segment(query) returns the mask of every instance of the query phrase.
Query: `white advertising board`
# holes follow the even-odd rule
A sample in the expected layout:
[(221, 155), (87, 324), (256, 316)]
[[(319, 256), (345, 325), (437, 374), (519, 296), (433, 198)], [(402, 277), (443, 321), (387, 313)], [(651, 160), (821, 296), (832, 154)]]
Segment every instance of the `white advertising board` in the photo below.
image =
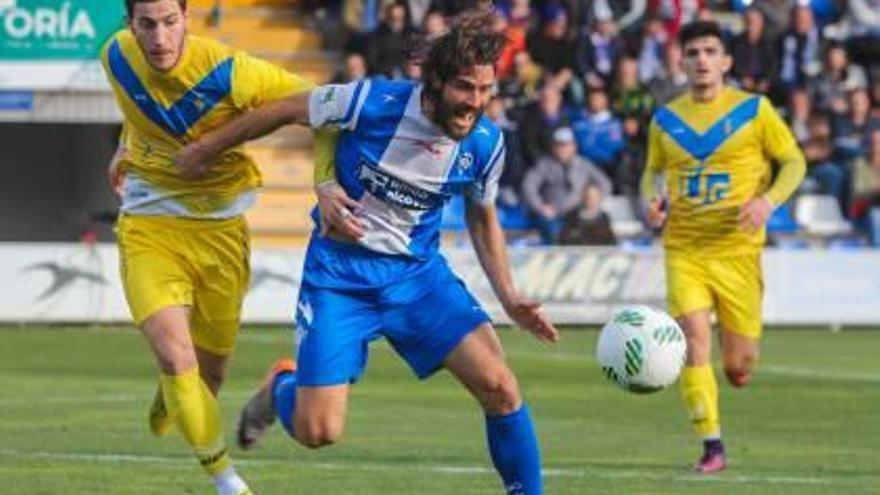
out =
[[(86, 246), (75, 244), (23, 244), (0, 244), (0, 322), (15, 323), (42, 322), (126, 322), (129, 317), (118, 273), (118, 257), (115, 245)], [(632, 303), (648, 304), (663, 307), (665, 288), (662, 252), (630, 253), (612, 249), (544, 248), (511, 250), (510, 257), (517, 284), (527, 296), (543, 301), (550, 316), (559, 323), (595, 324), (604, 322), (616, 306)], [(794, 325), (880, 325), (880, 251), (768, 251), (764, 253), (765, 289), (764, 321), (769, 324)], [(299, 285), (304, 249), (258, 250), (253, 253), (251, 289), (244, 306), (244, 320), (248, 323), (288, 324), (293, 318), (295, 295)], [(468, 249), (453, 249), (446, 254), (455, 270), (495, 318), (505, 320), (473, 253)]]

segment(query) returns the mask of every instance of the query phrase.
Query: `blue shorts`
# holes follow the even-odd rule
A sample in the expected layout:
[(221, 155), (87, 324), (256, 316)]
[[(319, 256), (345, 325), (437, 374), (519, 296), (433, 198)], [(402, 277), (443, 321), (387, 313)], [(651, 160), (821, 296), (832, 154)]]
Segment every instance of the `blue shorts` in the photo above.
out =
[(328, 283), (327, 272), (331, 269), (336, 276), (343, 277), (349, 270), (354, 277), (368, 273), (389, 274), (389, 264), (393, 265), (395, 257), (377, 254), (352, 246), (335, 246), (322, 240), (322, 248), (317, 250), (314, 241), (308, 251), (296, 312), (297, 380), (302, 386), (328, 386), (355, 382), (365, 370), (370, 342), (384, 336), (420, 379), (425, 379), (443, 366), (443, 361), (465, 336), (491, 319), (440, 255), (412, 266), (412, 260), (405, 260), (400, 280), (379, 276), (382, 282), (370, 287), (360, 278), (355, 286), (344, 287), (344, 278), (337, 283)]

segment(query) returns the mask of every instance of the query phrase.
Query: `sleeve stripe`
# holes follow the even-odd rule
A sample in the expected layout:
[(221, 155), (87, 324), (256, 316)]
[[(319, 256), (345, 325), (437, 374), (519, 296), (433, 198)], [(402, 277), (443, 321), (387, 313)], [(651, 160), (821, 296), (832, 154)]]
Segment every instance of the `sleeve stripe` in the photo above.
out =
[(487, 167), (483, 171), (480, 178), (481, 182), (484, 182), (489, 175), (492, 170), (496, 165), (504, 149), (503, 137), (499, 136), (498, 142), (491, 158)]
[(340, 121), (344, 123), (350, 122), (353, 118), (360, 99), (361, 93), (365, 84), (365, 80), (360, 80), (357, 84), (354, 94), (350, 102), (349, 101), (349, 106), (344, 116)]

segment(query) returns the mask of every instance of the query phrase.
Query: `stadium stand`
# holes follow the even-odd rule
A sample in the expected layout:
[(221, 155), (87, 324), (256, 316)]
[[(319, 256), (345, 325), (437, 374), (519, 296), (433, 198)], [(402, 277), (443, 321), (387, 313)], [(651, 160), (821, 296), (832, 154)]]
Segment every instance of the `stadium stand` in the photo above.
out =
[(807, 194), (798, 198), (795, 211), (795, 217), (798, 223), (803, 227), (805, 232), (809, 235), (825, 239), (851, 234), (853, 230), (852, 224), (845, 219), (836, 198), (830, 195), (814, 194)]
[(609, 214), (611, 221), (611, 225), (616, 237), (620, 239), (639, 237), (643, 236), (648, 232), (641, 220), (637, 218), (633, 210), (631, 199), (625, 196), (619, 195), (606, 197), (603, 203), (603, 209)]
[[(849, 2), (764, 2), (710, 1), (694, 3), (700, 8), (676, 12), (674, 19), (650, 1), (646, 9), (603, 9), (596, 5), (579, 6), (571, 2), (532, 2), (530, 7), (503, 1), (494, 2), (497, 14), (505, 19), (497, 25), (511, 38), (499, 87), (505, 110), (499, 122), (511, 137), (511, 154), (528, 157), (528, 149), (542, 146), (529, 131), (536, 125), (549, 131), (560, 125), (576, 125), (583, 117), (588, 93), (597, 87), (612, 96), (617, 94), (610, 85), (624, 61), (638, 60), (638, 87), (652, 87), (652, 82), (665, 80), (664, 51), (681, 25), (697, 18), (714, 18), (724, 25), (732, 40), (755, 21), (745, 22), (746, 15), (759, 15), (765, 20), (759, 27), (762, 49), (775, 51), (772, 58), (783, 60), (787, 53), (781, 42), (786, 34), (806, 29), (815, 34), (815, 65), (791, 67), (800, 82), (796, 89), (809, 95), (812, 104), (808, 110), (830, 124), (828, 137), (806, 135), (805, 115), (793, 116), (787, 96), (792, 74), (784, 74), (782, 65), (735, 67), (732, 83), (765, 92), (785, 117), (793, 119), (793, 129), (816, 165), (814, 175), (834, 170), (840, 177), (832, 191), (824, 182), (813, 180), (814, 190), (804, 190), (805, 201), (779, 207), (770, 222), (769, 231), (779, 246), (800, 246), (798, 239), (870, 235), (869, 222), (851, 223), (847, 172), (859, 154), (858, 145), (842, 151), (831, 143), (858, 140), (859, 132), (880, 127), (880, 65), (867, 45), (849, 43), (856, 37), (877, 41), (872, 31), (859, 28), (856, 34)], [(192, 30), (210, 35), (292, 69), (318, 83), (347, 81), (341, 62), (350, 54), (360, 54), (367, 64), (391, 31), (399, 38), (407, 33), (426, 38), (444, 29), (445, 4), (436, 0), (428, 3), (387, 1), (364, 4), (353, 10), (353, 2), (319, 2), (279, 0), (194, 0)], [(292, 207), (310, 200), (308, 134), (290, 130), (252, 146), (264, 171), (268, 199), (262, 198), (251, 218), (256, 244), (290, 241), (299, 246), (308, 233), (308, 213)], [(631, 194), (631, 183), (644, 157), (634, 151), (641, 149), (650, 112), (626, 112), (627, 105), (615, 105), (616, 119), (638, 119), (635, 131), (613, 163), (635, 163), (606, 170), (617, 194)], [(541, 33), (552, 20), (562, 26), (561, 39), (577, 49), (565, 63), (571, 74), (540, 66), (547, 61), (527, 42), (529, 33)], [(615, 233), (622, 241), (651, 238), (635, 211), (636, 202), (623, 196), (613, 196), (604, 201)], [(504, 202), (498, 213), (511, 238), (529, 237), (536, 229), (534, 216), (524, 204)], [(542, 85), (559, 86), (563, 98), (561, 114), (549, 120), (532, 114)], [(444, 210), (443, 228), (451, 234), (464, 232), (463, 203), (457, 199)], [(845, 94), (854, 91), (868, 91), (872, 99), (870, 118), (853, 117)], [(368, 76), (418, 77), (408, 63), (392, 71), (366, 66)], [(399, 3), (407, 9), (407, 25), (393, 27), (383, 18)], [(837, 74), (864, 73), (866, 77), (839, 81), (840, 98), (819, 98), (838, 81)], [(594, 52), (597, 29), (609, 38), (607, 51)], [(834, 194), (839, 206), (833, 211), (826, 199), (816, 200), (811, 194)], [(829, 51), (845, 46), (851, 57), (843, 59), (828, 56)], [(291, 215), (286, 222), (271, 218), (273, 214)], [(521, 175), (535, 164), (526, 159)], [(416, 59), (418, 50), (407, 50)], [(736, 63), (750, 63), (747, 56)], [(607, 74), (606, 80), (594, 74)]]

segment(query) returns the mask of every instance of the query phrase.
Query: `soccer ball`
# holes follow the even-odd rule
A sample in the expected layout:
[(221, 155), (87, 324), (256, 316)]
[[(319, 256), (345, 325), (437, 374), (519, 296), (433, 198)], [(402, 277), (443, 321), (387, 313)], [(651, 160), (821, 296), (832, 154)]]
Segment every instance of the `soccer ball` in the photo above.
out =
[(684, 364), (686, 349), (686, 341), (683, 332), (674, 319), (664, 312), (647, 306), (627, 306), (615, 312), (610, 320), (602, 329), (598, 341), (596, 355), (606, 377), (625, 390), (636, 393), (649, 393), (658, 391), (673, 383), (677, 378)]

